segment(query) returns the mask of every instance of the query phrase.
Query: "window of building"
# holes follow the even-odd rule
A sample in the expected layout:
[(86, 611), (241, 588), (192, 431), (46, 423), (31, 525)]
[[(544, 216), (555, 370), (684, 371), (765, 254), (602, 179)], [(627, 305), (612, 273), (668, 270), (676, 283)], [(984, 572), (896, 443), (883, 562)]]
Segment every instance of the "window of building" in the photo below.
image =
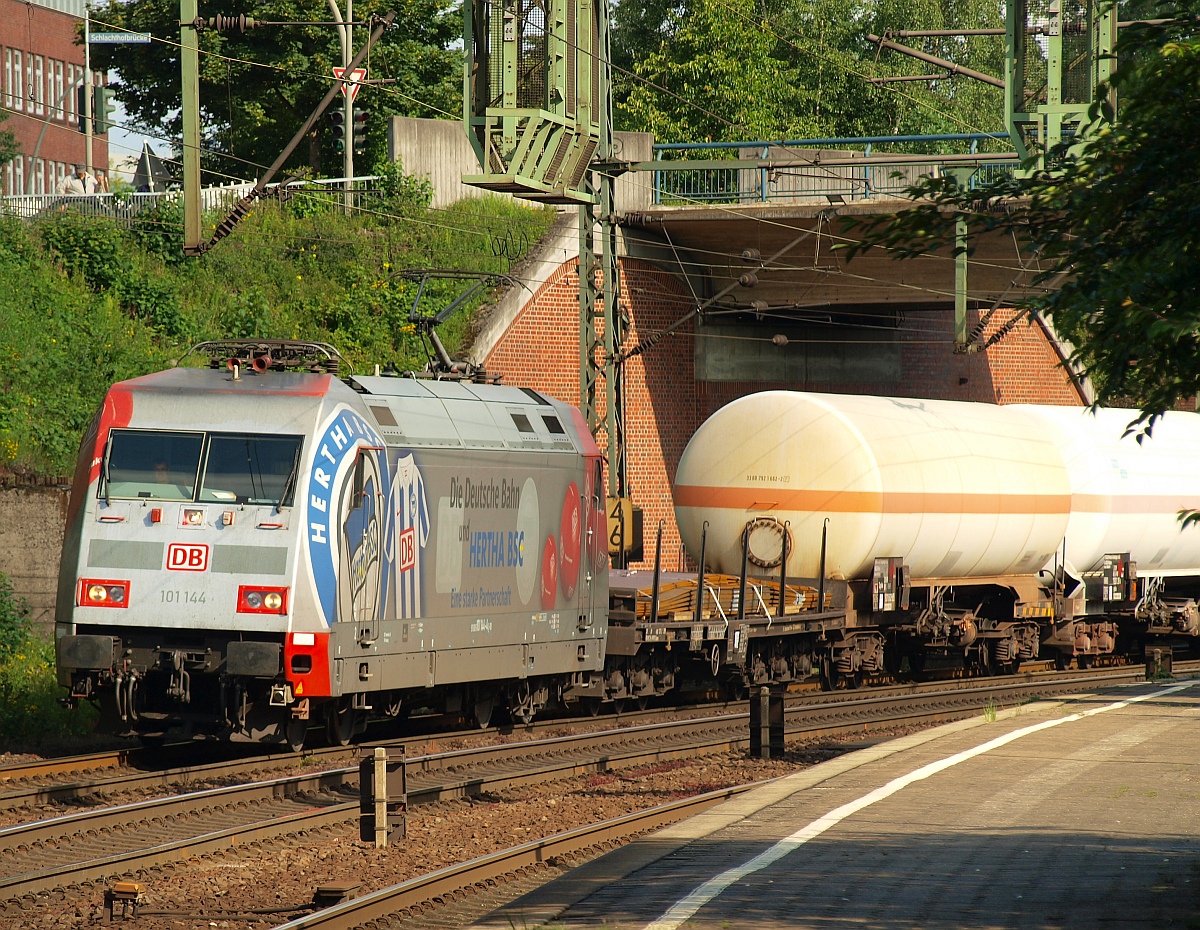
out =
[(11, 98), (11, 90), (13, 85), (12, 62), (12, 48), (5, 48), (4, 53), (4, 62), (3, 85), (0, 89), (0, 102), (7, 108), (13, 108), (13, 102)]
[(20, 112), (25, 110), (24, 101), (25, 97), (22, 52), (16, 49), (12, 49), (12, 80), (10, 84), (10, 97), (12, 109)]
[(12, 161), (15, 167), (15, 193), (20, 194), (25, 194), (25, 157), (20, 155)]
[(34, 112), (40, 116), (44, 116), (46, 112), (45, 58), (38, 54), (34, 59), (34, 70), (33, 89), (31, 93), (34, 105)]
[(65, 120), (74, 126), (77, 122), (76, 106), (77, 96), (77, 84), (81, 70), (75, 64), (67, 64), (67, 78), (70, 91), (66, 95), (64, 102), (64, 108), (66, 112)]
[(64, 64), (61, 60), (53, 60), (53, 96), (51, 102), (53, 118), (63, 119), (65, 111), (65, 97)]

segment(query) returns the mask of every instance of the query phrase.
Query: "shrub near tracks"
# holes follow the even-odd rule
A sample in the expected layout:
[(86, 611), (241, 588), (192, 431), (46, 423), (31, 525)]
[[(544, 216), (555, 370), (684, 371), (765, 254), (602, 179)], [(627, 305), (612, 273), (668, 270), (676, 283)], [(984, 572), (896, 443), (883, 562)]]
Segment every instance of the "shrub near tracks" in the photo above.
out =
[(8, 577), (0, 572), (0, 751), (43, 750), (79, 742), (92, 728), (94, 713), (69, 713), (59, 706), (57, 699), (61, 691), (55, 680), (53, 643), (32, 631), (27, 606), (15, 593)]

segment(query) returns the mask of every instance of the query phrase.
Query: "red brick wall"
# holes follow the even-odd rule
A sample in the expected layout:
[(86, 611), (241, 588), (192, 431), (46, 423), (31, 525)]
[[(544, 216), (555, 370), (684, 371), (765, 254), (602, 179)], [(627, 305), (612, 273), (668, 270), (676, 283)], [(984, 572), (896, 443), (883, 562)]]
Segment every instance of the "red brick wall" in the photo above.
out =
[[(56, 185), (74, 164), (85, 161), (85, 137), (78, 131), (74, 92), (65, 93), (73, 78), (83, 81), (84, 48), (75, 41), (79, 17), (21, 0), (0, 0), (0, 105), (8, 115), (1, 128), (13, 132), (23, 155), (0, 170), (0, 193), (25, 193), (27, 180), (34, 180), (28, 189), (34, 193), (53, 193)], [(108, 149), (106, 136), (94, 136), (93, 159), (95, 169), (108, 170)], [(93, 80), (100, 81), (104, 76), (99, 74)]]
[[(659, 519), (664, 521), (663, 565), (666, 570), (685, 567), (671, 503), (671, 480), (688, 439), (710, 414), (740, 395), (777, 388), (845, 393), (870, 393), (1000, 403), (1038, 403), (1076, 405), (1082, 403), (1041, 328), (1020, 323), (984, 353), (958, 354), (953, 353), (953, 311), (914, 313), (900, 328), (902, 383), (828, 383), (695, 382), (692, 326), (689, 322), (645, 353), (629, 359), (624, 366), (625, 409), (628, 476), (633, 502), (644, 510), (646, 564), (652, 564), (654, 538)], [(575, 262), (565, 263), (533, 296), (484, 361), (488, 371), (502, 375), (506, 384), (535, 388), (568, 403), (579, 404), (578, 277)], [(694, 305), (690, 294), (676, 276), (631, 258), (622, 262), (621, 301), (629, 310), (632, 325), (624, 343), (627, 348), (676, 321)], [(982, 334), (985, 340), (1009, 320), (1012, 312), (1004, 309), (990, 316)], [(600, 379), (598, 392), (603, 416), (604, 381)]]

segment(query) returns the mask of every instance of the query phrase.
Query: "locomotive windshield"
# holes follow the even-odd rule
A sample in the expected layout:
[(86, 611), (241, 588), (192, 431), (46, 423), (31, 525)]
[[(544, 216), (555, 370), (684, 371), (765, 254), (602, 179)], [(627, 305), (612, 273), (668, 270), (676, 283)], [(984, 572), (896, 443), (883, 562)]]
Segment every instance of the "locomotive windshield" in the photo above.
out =
[(286, 506), (291, 504), (302, 439), (292, 436), (115, 429), (110, 432), (109, 448), (101, 478), (100, 496), (112, 498), (220, 502)]

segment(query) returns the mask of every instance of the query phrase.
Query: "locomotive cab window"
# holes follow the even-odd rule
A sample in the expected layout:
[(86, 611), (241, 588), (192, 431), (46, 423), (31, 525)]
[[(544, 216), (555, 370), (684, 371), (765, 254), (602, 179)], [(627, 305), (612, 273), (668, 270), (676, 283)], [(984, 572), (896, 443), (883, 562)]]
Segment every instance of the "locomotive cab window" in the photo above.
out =
[(223, 502), (286, 506), (291, 503), (299, 465), (301, 437), (285, 436), (113, 429), (110, 436), (98, 495), (109, 498)]
[(101, 496), (122, 498), (189, 501), (193, 499), (204, 441), (204, 433), (114, 429), (110, 433), (104, 468), (101, 477)]
[(301, 442), (300, 437), (239, 434), (212, 434), (209, 438), (207, 460), (199, 500), (285, 506), (290, 505)]

